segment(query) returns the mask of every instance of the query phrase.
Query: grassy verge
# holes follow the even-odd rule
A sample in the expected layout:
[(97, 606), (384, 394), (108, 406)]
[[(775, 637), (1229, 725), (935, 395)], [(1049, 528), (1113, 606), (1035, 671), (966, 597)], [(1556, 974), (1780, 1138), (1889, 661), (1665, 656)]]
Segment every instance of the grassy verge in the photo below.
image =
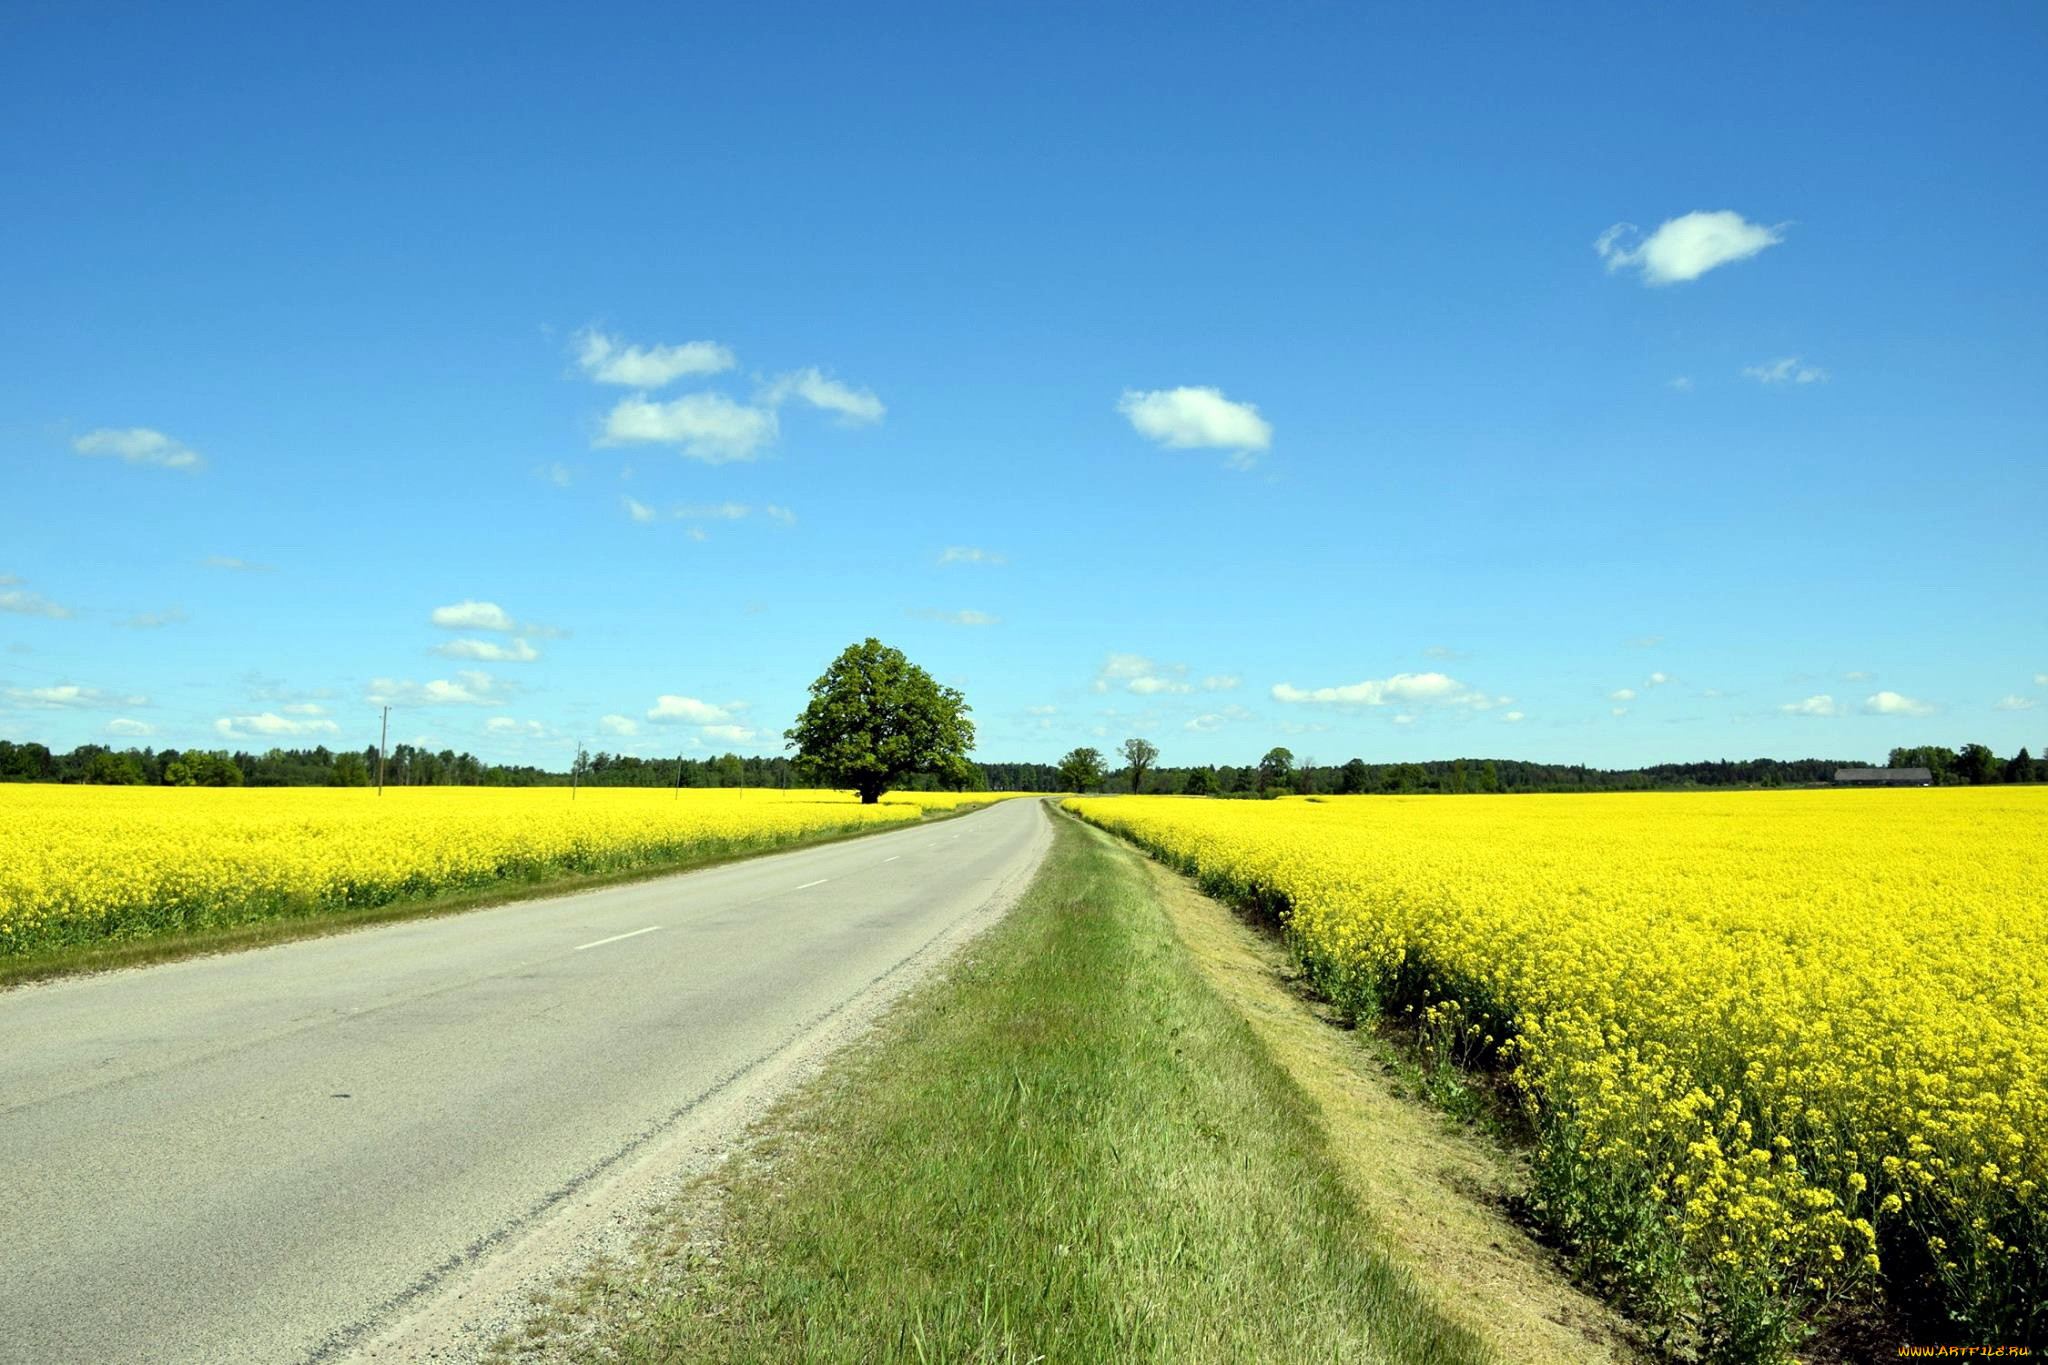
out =
[(1448, 1320), (1384, 1251), (1380, 1233), (1350, 1195), (1310, 1103), (1188, 957), (1140, 859), (1099, 833), (1061, 818), (1047, 863), (1024, 899), (944, 978), (908, 996), (866, 1045), (784, 1103), (746, 1152), (662, 1215), (630, 1264), (603, 1267), (563, 1292), (523, 1338), (500, 1344), (501, 1360), (921, 1360), (1031, 1361), (1166, 1360), (1475, 1362), (1491, 1358), (1472, 1333)]
[[(66, 945), (0, 959), (0, 991), (32, 981), (151, 964), (260, 947), (354, 930), (396, 921), (459, 914), (524, 900), (545, 898), (667, 876), (751, 858), (903, 829), (908, 822), (811, 834), (737, 851), (723, 845), (643, 864), (594, 872), (567, 872), (395, 900), (371, 906), (311, 910), (283, 917), (141, 937), (105, 939)], [(986, 803), (966, 803), (950, 811), (925, 813), (924, 824), (954, 818), (985, 808)]]

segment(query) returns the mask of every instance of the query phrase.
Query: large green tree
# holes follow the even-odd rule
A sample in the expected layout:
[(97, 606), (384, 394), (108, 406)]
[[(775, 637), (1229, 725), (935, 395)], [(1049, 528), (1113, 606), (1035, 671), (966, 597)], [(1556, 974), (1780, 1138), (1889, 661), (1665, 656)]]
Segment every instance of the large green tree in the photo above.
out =
[(1064, 788), (1078, 793), (1099, 786), (1106, 776), (1103, 757), (1100, 751), (1092, 747), (1076, 747), (1059, 760), (1056, 771)]
[(1127, 763), (1131, 790), (1134, 795), (1139, 792), (1146, 772), (1151, 769), (1158, 759), (1159, 751), (1151, 742), (1142, 738), (1130, 738), (1124, 742), (1121, 751)]
[(902, 652), (871, 638), (847, 648), (811, 686), (809, 706), (784, 736), (797, 750), (797, 764), (807, 779), (857, 791), (863, 804), (873, 804), (885, 792), (914, 774), (932, 773), (943, 783), (964, 785), (972, 773), (967, 756), (976, 735), (960, 691), (938, 684), (925, 670), (909, 662)]

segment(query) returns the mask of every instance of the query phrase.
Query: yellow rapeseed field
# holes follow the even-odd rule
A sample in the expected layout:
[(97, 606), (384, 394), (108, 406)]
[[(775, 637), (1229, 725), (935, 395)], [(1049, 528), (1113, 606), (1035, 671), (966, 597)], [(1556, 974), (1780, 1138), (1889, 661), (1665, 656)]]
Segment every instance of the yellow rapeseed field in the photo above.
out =
[(1163, 797), (1073, 800), (1072, 809), (1198, 875), (1213, 890), (1280, 910), (1308, 971), (1340, 1003), (1415, 1021), (1425, 1048), (1506, 1072), (1524, 1098), (1536, 1135), (1533, 1191), (1540, 1211), (1626, 1298), (1667, 1319), (1695, 1324), (1722, 1355), (1769, 1356), (1836, 1301), (1877, 1291), (1994, 1341), (2039, 1340), (2048, 1279), (2048, 922), (2039, 869), (2048, 841), (2048, 788), (1301, 799), (1262, 802)]
[(684, 790), (585, 788), (572, 799), (568, 788), (391, 788), (381, 798), (371, 789), (74, 787), (0, 784), (0, 957), (95, 940), (155, 935), (587, 872), (650, 866), (684, 857), (772, 848), (812, 835), (921, 819), (922, 812), (989, 797), (893, 792), (879, 805), (861, 806), (850, 793), (745, 789)]

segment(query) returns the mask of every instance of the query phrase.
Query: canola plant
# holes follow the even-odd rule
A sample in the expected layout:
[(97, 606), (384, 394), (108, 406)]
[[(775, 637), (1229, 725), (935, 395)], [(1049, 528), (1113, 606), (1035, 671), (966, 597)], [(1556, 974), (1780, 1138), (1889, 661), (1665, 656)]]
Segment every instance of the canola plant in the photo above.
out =
[(924, 812), (991, 798), (987, 794), (895, 793), (865, 807), (850, 793), (799, 790), (586, 788), (572, 796), (568, 788), (390, 788), (380, 797), (369, 789), (273, 788), (167, 788), (0, 785), (0, 958), (100, 940), (160, 935), (585, 873), (655, 866), (683, 858), (769, 850), (814, 836), (919, 820)]
[(1693, 1329), (1715, 1357), (1771, 1358), (1841, 1303), (1884, 1293), (1916, 1317), (1992, 1341), (2040, 1343), (2048, 1317), (2048, 919), (2038, 869), (2048, 838), (2048, 787), (1919, 790), (1286, 799), (1268, 802), (1166, 797), (1071, 800), (1070, 809), (1195, 875), (1212, 891), (1278, 913), (1309, 975), (1347, 1009), (1409, 1022), (1427, 1052), (1501, 1075), (1532, 1121), (1534, 1202), (1589, 1269), (1641, 1312)]

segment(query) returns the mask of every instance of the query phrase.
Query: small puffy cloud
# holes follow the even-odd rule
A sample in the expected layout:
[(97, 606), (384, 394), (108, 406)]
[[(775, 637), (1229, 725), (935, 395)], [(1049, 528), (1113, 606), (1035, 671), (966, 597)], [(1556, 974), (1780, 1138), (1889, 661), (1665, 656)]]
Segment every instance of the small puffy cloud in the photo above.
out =
[(712, 704), (690, 697), (664, 693), (646, 713), (647, 720), (665, 723), (676, 722), (704, 726), (733, 722), (736, 712), (746, 709), (743, 703)]
[(763, 387), (757, 397), (758, 401), (770, 407), (776, 407), (794, 398), (816, 408), (835, 413), (847, 425), (867, 424), (881, 420), (887, 409), (876, 395), (865, 389), (856, 389), (824, 375), (815, 366), (777, 376)]
[(1610, 700), (1618, 702), (1629, 702), (1635, 700), (1637, 696), (1636, 690), (1629, 688), (1621, 688), (1610, 693)]
[(2010, 694), (1995, 703), (1995, 709), (2003, 711), (2017, 711), (2033, 709), (2036, 705), (2036, 701), (2031, 698), (2021, 696), (2017, 694)]
[(1391, 704), (1463, 707), (1484, 710), (1509, 703), (1512, 698), (1491, 696), (1437, 671), (1419, 674), (1403, 673), (1381, 680), (1370, 679), (1351, 684), (1304, 689), (1283, 682), (1270, 689), (1274, 699), (1285, 703), (1345, 706), (1381, 706)]
[(385, 678), (373, 678), (366, 696), (370, 703), (380, 705), (461, 705), (496, 706), (506, 704), (502, 683), (481, 671), (466, 670), (457, 672), (454, 680), (433, 680), (423, 683)]
[(1139, 654), (1114, 652), (1107, 656), (1093, 683), (1093, 690), (1099, 693), (1120, 689), (1141, 695), (1166, 695), (1187, 693), (1193, 688), (1185, 679), (1190, 670), (1185, 663), (1155, 661)]
[(447, 642), (435, 647), (432, 652), (446, 658), (485, 662), (530, 662), (540, 658), (540, 654), (525, 639), (515, 638), (503, 643), (493, 641), (463, 638)]
[(700, 734), (705, 738), (737, 743), (750, 741), (756, 738), (759, 733), (755, 729), (741, 725), (731, 724), (715, 724), (701, 727)]
[[(543, 638), (559, 637), (566, 633), (559, 628), (534, 622), (520, 622), (496, 603), (476, 600), (465, 600), (454, 604), (434, 608), (430, 614), (430, 624), (442, 629), (484, 631)], [(516, 641), (510, 652), (498, 656), (446, 647), (437, 651), (452, 657), (464, 658), (522, 660), (538, 656), (519, 652), (527, 647), (523, 641)], [(488, 648), (479, 642), (471, 642), (475, 649)]]
[(1865, 700), (1863, 709), (1869, 714), (1896, 715), (1923, 717), (1933, 714), (1937, 708), (1931, 703), (1887, 690), (1877, 692)]
[(1217, 712), (1200, 714), (1186, 722), (1184, 728), (1195, 733), (1213, 733), (1234, 722), (1252, 719), (1252, 713), (1244, 707), (1233, 704)]
[(170, 437), (153, 429), (136, 427), (123, 429), (100, 428), (74, 439), (71, 444), (76, 453), (84, 456), (117, 458), (132, 464), (144, 464), (194, 473), (205, 465), (198, 453)]
[(621, 402), (608, 414), (598, 442), (602, 445), (648, 443), (676, 446), (684, 456), (710, 463), (750, 461), (779, 434), (779, 423), (774, 410), (739, 404), (721, 393), (704, 391), (661, 404), (638, 396)]
[(1000, 617), (974, 610), (944, 611), (932, 609), (916, 609), (908, 613), (912, 618), (930, 620), (954, 626), (974, 627), (1000, 624)]
[(4, 695), (15, 705), (31, 709), (108, 709), (149, 705), (149, 697), (138, 694), (120, 694), (97, 688), (66, 684), (53, 686), (30, 688), (7, 688)]
[(2043, 673), (2034, 675), (2034, 685), (2048, 688), (2048, 673)]
[(654, 522), (657, 518), (658, 514), (654, 508), (629, 496), (622, 496), (621, 502), (629, 517), (636, 523), (646, 524)]
[(1832, 717), (1844, 714), (1832, 695), (1817, 694), (1796, 702), (1785, 704), (1779, 707), (1780, 712), (1787, 715), (1814, 717)]
[(608, 714), (600, 718), (600, 725), (608, 733), (621, 736), (633, 736), (639, 733), (639, 723), (631, 717), (618, 714)]
[(1783, 240), (1783, 229), (1749, 222), (1736, 212), (1724, 211), (1695, 211), (1666, 221), (1647, 237), (1638, 241), (1639, 231), (1632, 223), (1616, 223), (1603, 232), (1593, 245), (1611, 273), (1631, 267), (1638, 267), (1644, 284), (1659, 285), (1690, 281), (1719, 266), (1744, 260)]
[(545, 738), (550, 734), (545, 724), (536, 720), (524, 720), (501, 716), (495, 716), (486, 720), (484, 727), (487, 732), (495, 735), (531, 738)]
[(737, 360), (729, 349), (712, 341), (694, 341), (673, 345), (640, 346), (627, 344), (592, 327), (576, 334), (577, 360), (584, 373), (597, 382), (646, 389), (660, 388), (684, 376), (719, 373), (733, 368)]
[[(75, 613), (71, 608), (55, 602), (38, 593), (18, 588), (0, 587), (0, 612), (53, 619), (70, 619)], [(7, 582), (18, 582), (10, 577)]]
[(155, 727), (146, 722), (130, 718), (121, 717), (112, 719), (106, 724), (105, 731), (110, 736), (133, 738), (146, 737), (155, 734)]
[(1800, 385), (1824, 381), (1828, 376), (1822, 368), (1805, 364), (1798, 356), (1781, 358), (1741, 369), (1742, 376), (1763, 384), (1795, 383)]
[(1873, 676), (1871, 672), (1860, 670), (1853, 670), (1843, 674), (1845, 680), (1853, 682), (1862, 682), (1869, 681)]
[(200, 561), (203, 566), (227, 572), (250, 573), (268, 573), (274, 571), (272, 566), (250, 561), (235, 556), (209, 555)]
[(118, 622), (121, 627), (139, 629), (153, 629), (186, 622), (189, 618), (182, 609), (175, 606), (161, 611), (137, 613)]
[(1503, 714), (1501, 718), (1504, 723), (1519, 723), (1525, 719), (1525, 713), (1518, 710), (1510, 710)]
[(1007, 560), (1004, 555), (975, 547), (949, 546), (940, 555), (937, 562), (941, 565), (956, 564), (979, 564), (997, 566), (1006, 564)]
[(254, 715), (224, 716), (215, 721), (215, 730), (225, 738), (243, 740), (338, 733), (338, 726), (331, 720), (315, 718), (300, 718), (281, 715), (274, 712), (264, 712)]
[(1677, 376), (1668, 381), (1668, 387), (1681, 392), (1691, 392), (1695, 386), (1693, 379), (1688, 376)]
[(1645, 686), (1654, 687), (1667, 685), (1676, 681), (1671, 675), (1661, 671), (1650, 673)]
[(1615, 706), (1610, 708), (1610, 716), (1617, 718), (1622, 718), (1629, 714), (1629, 708), (1626, 706)]
[(1211, 675), (1203, 678), (1201, 684), (1203, 690), (1212, 692), (1223, 691), (1233, 691), (1241, 687), (1242, 679), (1236, 675)]
[(1253, 404), (1233, 402), (1217, 388), (1184, 386), (1171, 389), (1148, 391), (1126, 390), (1119, 399), (1118, 410), (1140, 434), (1171, 449), (1212, 448), (1234, 451), (1233, 465), (1245, 466), (1271, 445), (1272, 429)]

